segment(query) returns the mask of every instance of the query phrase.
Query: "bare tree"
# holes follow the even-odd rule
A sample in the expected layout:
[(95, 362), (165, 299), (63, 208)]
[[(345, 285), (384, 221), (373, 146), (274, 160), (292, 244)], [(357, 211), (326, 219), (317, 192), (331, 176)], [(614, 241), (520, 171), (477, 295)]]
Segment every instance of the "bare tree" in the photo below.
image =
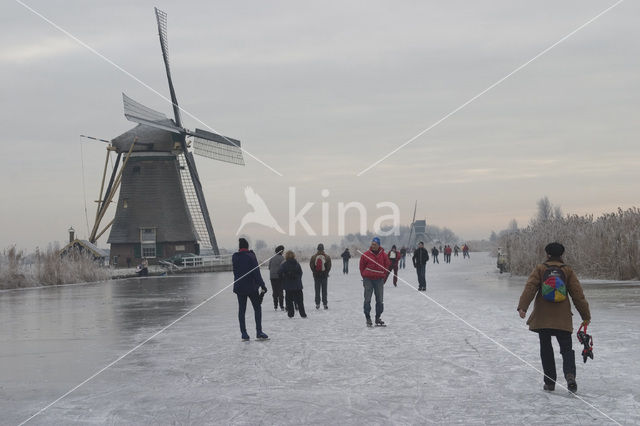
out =
[(563, 216), (563, 214), (560, 206), (553, 206), (554, 216), (555, 219), (561, 219)]
[(537, 221), (542, 223), (551, 221), (554, 217), (553, 211), (553, 207), (550, 201), (547, 196), (546, 196), (537, 201), (537, 205), (538, 209), (536, 219)]

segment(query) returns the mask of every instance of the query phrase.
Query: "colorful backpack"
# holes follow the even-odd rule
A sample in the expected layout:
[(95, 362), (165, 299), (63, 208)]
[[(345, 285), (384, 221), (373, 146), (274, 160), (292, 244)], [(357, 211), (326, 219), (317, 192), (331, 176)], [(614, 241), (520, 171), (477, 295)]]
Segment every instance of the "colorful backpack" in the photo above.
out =
[(544, 263), (546, 269), (543, 274), (541, 289), (542, 297), (546, 300), (552, 302), (561, 302), (567, 299), (566, 277), (562, 268), (564, 264), (557, 266)]

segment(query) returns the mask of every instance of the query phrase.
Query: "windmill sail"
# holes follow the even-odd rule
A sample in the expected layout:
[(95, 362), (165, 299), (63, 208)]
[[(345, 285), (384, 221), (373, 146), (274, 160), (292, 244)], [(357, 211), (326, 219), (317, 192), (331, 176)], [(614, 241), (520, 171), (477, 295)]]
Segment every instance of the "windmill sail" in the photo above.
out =
[(123, 93), (124, 114), (127, 119), (131, 121), (172, 132), (172, 133), (181, 134), (183, 130), (178, 127), (162, 113), (145, 106), (129, 97)]
[(244, 165), (244, 161), (240, 145), (240, 141), (235, 139), (230, 138), (214, 133), (199, 129), (194, 132), (189, 132), (190, 135), (194, 137), (193, 147), (194, 153), (205, 157), (229, 163), (240, 165)]
[[(180, 175), (184, 194), (190, 216), (197, 235), (198, 242), (202, 250), (203, 249), (212, 249), (211, 237), (210, 237), (205, 218), (203, 214), (197, 194), (184, 153), (180, 153), (178, 157), (180, 168)], [(215, 242), (215, 235), (213, 239)]]
[(176, 124), (180, 127), (182, 126), (180, 112), (177, 99), (172, 81), (169, 62), (167, 27), (167, 14), (156, 7), (155, 10), (161, 47), (164, 62), (171, 96)]

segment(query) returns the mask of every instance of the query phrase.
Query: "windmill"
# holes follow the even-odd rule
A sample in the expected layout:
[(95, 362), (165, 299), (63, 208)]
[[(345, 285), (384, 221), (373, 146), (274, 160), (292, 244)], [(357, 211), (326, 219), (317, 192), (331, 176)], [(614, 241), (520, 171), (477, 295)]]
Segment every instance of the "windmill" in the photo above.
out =
[[(427, 234), (426, 229), (426, 220), (416, 220), (417, 202), (416, 200), (414, 207), (414, 210), (407, 247), (413, 247), (420, 241), (425, 241), (428, 237), (428, 241), (433, 239)], [(414, 235), (416, 236), (412, 239)]]
[[(164, 114), (138, 103), (123, 93), (124, 115), (130, 121), (138, 123), (135, 127), (111, 140), (108, 147), (95, 222), (88, 241), (95, 242), (110, 226), (111, 230), (107, 241), (111, 246), (111, 258), (132, 259), (168, 257), (180, 252), (200, 253), (201, 249), (220, 254), (193, 154), (238, 165), (244, 165), (240, 141), (201, 129), (189, 130), (183, 126), (170, 70), (167, 33), (167, 14), (155, 7), (160, 44), (166, 72), (173, 109), (174, 118), (170, 119)], [(118, 189), (120, 190), (114, 219), (100, 230), (100, 224)], [(118, 155), (105, 191), (104, 186), (110, 152), (114, 152)]]

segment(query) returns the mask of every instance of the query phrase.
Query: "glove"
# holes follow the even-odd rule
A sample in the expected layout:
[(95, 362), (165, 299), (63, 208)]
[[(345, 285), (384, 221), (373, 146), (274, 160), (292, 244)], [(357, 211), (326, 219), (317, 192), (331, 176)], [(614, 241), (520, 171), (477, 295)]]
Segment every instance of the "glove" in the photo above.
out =
[(265, 287), (261, 287), (259, 294), (259, 300), (260, 304), (262, 304), (264, 297), (267, 291), (267, 288)]

